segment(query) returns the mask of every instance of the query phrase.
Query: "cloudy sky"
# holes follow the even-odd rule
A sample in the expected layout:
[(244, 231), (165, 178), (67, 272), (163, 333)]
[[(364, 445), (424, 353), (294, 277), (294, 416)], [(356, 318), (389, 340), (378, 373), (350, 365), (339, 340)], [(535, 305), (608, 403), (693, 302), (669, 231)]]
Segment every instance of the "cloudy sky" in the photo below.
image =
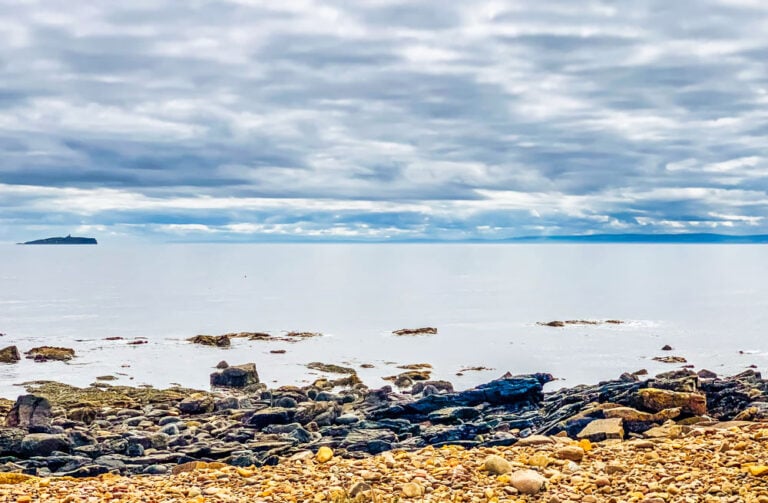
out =
[(189, 240), (393, 239), (500, 239), (517, 236), (607, 233), (715, 232), (745, 234), (768, 233), (768, 2), (761, 0), (634, 1), (514, 0), (359, 0), (104, 1), (4, 0), (0, 10), (0, 240), (15, 241), (73, 232), (106, 239)]

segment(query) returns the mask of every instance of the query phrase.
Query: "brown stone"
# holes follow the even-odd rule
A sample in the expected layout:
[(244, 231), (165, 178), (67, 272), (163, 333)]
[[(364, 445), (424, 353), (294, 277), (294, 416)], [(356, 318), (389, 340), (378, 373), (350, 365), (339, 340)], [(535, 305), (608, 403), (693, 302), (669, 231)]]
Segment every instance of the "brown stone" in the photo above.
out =
[(20, 359), (20, 355), (17, 346), (8, 346), (0, 350), (0, 363), (17, 363)]
[(707, 415), (706, 395), (698, 393), (677, 392), (655, 388), (647, 388), (637, 391), (643, 406), (652, 411), (660, 411), (673, 408), (680, 408), (684, 413), (694, 415)]

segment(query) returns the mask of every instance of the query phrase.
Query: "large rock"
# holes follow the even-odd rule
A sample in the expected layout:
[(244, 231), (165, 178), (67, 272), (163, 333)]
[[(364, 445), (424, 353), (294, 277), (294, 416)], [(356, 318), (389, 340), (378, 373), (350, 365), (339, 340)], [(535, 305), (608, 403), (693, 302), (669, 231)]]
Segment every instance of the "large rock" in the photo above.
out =
[(659, 412), (667, 409), (680, 408), (683, 413), (699, 416), (707, 414), (707, 400), (706, 395), (698, 393), (690, 393), (678, 392), (655, 388), (647, 388), (638, 390), (638, 395), (643, 406), (652, 411)]
[(14, 427), (26, 429), (35, 432), (48, 431), (51, 425), (51, 405), (47, 399), (33, 395), (21, 395), (7, 415), (5, 420), (5, 424), (10, 427)]
[(273, 424), (287, 424), (293, 421), (295, 414), (295, 410), (278, 407), (270, 407), (256, 411), (251, 417), (244, 418), (244, 422), (249, 426), (260, 429)]
[(0, 428), (0, 456), (18, 455), (20, 453), (22, 439), (28, 434), (25, 430), (18, 428)]
[(20, 359), (20, 355), (17, 346), (8, 346), (0, 350), (0, 363), (17, 363)]
[(259, 378), (255, 363), (248, 363), (242, 365), (230, 366), (218, 372), (215, 372), (210, 375), (210, 382), (211, 386), (227, 387), (240, 388), (259, 383)]
[(616, 439), (622, 439), (624, 435), (623, 420), (619, 417), (607, 419), (597, 419), (590, 422), (578, 433), (577, 438), (582, 439), (587, 439), (593, 442)]
[(540, 492), (544, 487), (546, 480), (542, 475), (535, 471), (527, 469), (525, 470), (520, 470), (513, 473), (510, 478), (510, 484), (522, 494), (532, 495)]
[(22, 457), (28, 457), (41, 456), (46, 457), (57, 451), (67, 453), (71, 451), (72, 447), (72, 443), (67, 435), (61, 434), (32, 433), (27, 435), (22, 439), (20, 449)]
[(60, 361), (68, 361), (75, 357), (75, 351), (70, 348), (45, 346), (40, 347), (36, 347), (24, 353), (28, 359), (33, 359), (36, 361), (47, 361), (51, 360)]
[(178, 405), (179, 410), (183, 413), (188, 414), (201, 414), (213, 412), (215, 406), (215, 402), (212, 396), (205, 393), (194, 393), (188, 397), (183, 399)]

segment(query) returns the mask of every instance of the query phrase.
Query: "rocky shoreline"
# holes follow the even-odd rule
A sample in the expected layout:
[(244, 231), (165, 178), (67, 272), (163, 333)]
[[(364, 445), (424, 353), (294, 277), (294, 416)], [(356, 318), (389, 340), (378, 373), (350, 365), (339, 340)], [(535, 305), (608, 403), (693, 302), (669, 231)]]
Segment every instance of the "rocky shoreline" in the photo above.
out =
[(93, 477), (106, 474), (133, 475), (166, 475), (189, 463), (200, 462), (242, 468), (280, 465), (288, 460), (316, 456), (321, 448), (330, 448), (336, 458), (359, 459), (390, 451), (415, 451), (446, 446), (487, 449), (532, 445), (556, 437), (572, 442), (599, 442), (686, 435), (698, 427), (712, 426), (725, 421), (762, 421), (768, 417), (768, 383), (754, 369), (723, 379), (708, 371), (677, 370), (649, 378), (639, 372), (594, 385), (544, 392), (544, 385), (554, 379), (548, 374), (505, 376), (480, 386), (457, 392), (448, 381), (416, 381), (407, 389), (369, 389), (353, 374), (335, 380), (321, 379), (306, 387), (285, 386), (270, 390), (260, 381), (254, 364), (240, 366), (226, 366), (210, 376), (214, 384), (227, 385), (212, 392), (175, 388), (164, 390), (95, 384), (88, 388), (77, 388), (53, 382), (28, 383), (26, 395), (0, 404), (6, 427), (0, 428), (0, 473), (39, 477)]

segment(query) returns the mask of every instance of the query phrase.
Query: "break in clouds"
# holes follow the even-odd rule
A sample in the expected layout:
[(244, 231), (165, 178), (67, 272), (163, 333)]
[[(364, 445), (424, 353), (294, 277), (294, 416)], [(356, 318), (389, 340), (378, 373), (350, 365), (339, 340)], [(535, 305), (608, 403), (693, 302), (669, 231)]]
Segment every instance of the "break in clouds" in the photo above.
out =
[(763, 0), (641, 1), (360, 1), (268, 0), (87, 2), (10, 0), (0, 5), (0, 238), (18, 240), (65, 232), (172, 240), (353, 239), (501, 239), (516, 236), (598, 233), (719, 232), (745, 234), (768, 233), (768, 143), (768, 8)]

